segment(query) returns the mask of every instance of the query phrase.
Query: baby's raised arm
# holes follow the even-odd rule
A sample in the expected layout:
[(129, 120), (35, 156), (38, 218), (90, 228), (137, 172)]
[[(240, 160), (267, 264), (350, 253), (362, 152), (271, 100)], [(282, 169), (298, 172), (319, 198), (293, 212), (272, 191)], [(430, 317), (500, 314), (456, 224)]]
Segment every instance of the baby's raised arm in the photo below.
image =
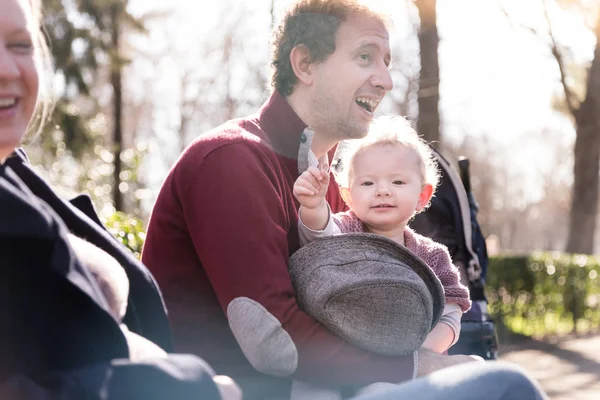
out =
[(300, 204), (299, 215), (302, 222), (307, 227), (313, 230), (322, 230), (327, 226), (329, 219), (329, 210), (325, 198), (330, 180), (330, 176), (328, 172), (314, 167), (309, 167), (306, 171), (301, 174), (296, 181), (293, 188), (293, 193)]

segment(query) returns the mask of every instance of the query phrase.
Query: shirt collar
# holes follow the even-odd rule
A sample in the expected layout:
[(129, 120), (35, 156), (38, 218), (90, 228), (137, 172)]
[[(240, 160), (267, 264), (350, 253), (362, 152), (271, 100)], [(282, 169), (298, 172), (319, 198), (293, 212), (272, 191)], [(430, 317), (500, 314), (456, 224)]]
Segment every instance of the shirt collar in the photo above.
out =
[(291, 107), (284, 96), (275, 90), (259, 111), (258, 117), (261, 128), (266, 134), (274, 151), (287, 158), (297, 159), (298, 158), (302, 135), (307, 126), (300, 118)]
[(258, 117), (262, 128), (269, 138), (272, 147), (274, 151), (283, 156), (288, 158), (297, 159), (298, 169), (299, 174), (307, 170), (309, 166), (322, 167), (329, 166), (329, 159), (327, 154), (318, 159), (311, 150), (311, 146), (314, 136), (314, 132), (302, 121), (289, 104), (284, 96), (275, 90), (270, 97), (260, 110)]
[(319, 158), (317, 158), (311, 148), (313, 137), (314, 139), (314, 132), (307, 126), (301, 135), (300, 140), (300, 145), (298, 155), (298, 169), (299, 175), (305, 171), (311, 166), (321, 169), (328, 169), (329, 165), (328, 155), (326, 154)]

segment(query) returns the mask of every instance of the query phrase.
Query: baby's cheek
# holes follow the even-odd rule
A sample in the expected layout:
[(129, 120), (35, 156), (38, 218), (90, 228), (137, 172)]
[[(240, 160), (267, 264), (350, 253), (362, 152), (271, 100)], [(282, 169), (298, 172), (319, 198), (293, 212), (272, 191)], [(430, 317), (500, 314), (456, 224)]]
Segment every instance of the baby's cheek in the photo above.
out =
[(117, 261), (107, 253), (99, 248), (73, 235), (68, 235), (69, 242), (76, 255), (83, 265), (88, 268), (96, 280), (109, 305), (110, 308), (115, 317), (120, 320), (123, 318), (126, 311), (129, 292), (129, 282), (125, 271)]

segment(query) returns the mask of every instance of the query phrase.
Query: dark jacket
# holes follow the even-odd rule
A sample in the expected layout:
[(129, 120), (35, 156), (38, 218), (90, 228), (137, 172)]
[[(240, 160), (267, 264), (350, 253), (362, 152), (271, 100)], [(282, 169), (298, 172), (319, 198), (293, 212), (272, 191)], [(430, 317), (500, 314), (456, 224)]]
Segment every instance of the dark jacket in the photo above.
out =
[(172, 348), (170, 329), (160, 291), (149, 271), (101, 226), (88, 197), (79, 196), (73, 204), (60, 200), (45, 181), (28, 166), (24, 153), (17, 151), (0, 169), (0, 319), (0, 398), (44, 399), (49, 398), (73, 399), (120, 398), (160, 399), (195, 398), (218, 399), (217, 390), (212, 380), (212, 371), (203, 361), (194, 356), (172, 355), (165, 359), (139, 363), (129, 361), (127, 344), (117, 322), (108, 311), (107, 303), (94, 279), (73, 253), (67, 243), (66, 234), (70, 232), (101, 248), (117, 260), (124, 267), (130, 282), (129, 304), (124, 321), (131, 330), (153, 341), (169, 352)]

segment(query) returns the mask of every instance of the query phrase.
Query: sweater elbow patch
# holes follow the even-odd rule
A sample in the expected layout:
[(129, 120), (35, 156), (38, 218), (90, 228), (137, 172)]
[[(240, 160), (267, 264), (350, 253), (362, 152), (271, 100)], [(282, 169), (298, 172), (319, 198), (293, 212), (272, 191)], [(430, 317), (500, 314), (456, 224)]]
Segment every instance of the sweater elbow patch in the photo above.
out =
[(294, 343), (289, 334), (283, 328), (279, 320), (270, 313), (259, 303), (248, 298), (242, 297), (233, 299), (229, 304), (227, 310), (228, 322), (233, 333), (244, 354), (253, 367), (260, 372), (281, 377), (291, 375), (296, 371), (298, 363), (298, 352)]

